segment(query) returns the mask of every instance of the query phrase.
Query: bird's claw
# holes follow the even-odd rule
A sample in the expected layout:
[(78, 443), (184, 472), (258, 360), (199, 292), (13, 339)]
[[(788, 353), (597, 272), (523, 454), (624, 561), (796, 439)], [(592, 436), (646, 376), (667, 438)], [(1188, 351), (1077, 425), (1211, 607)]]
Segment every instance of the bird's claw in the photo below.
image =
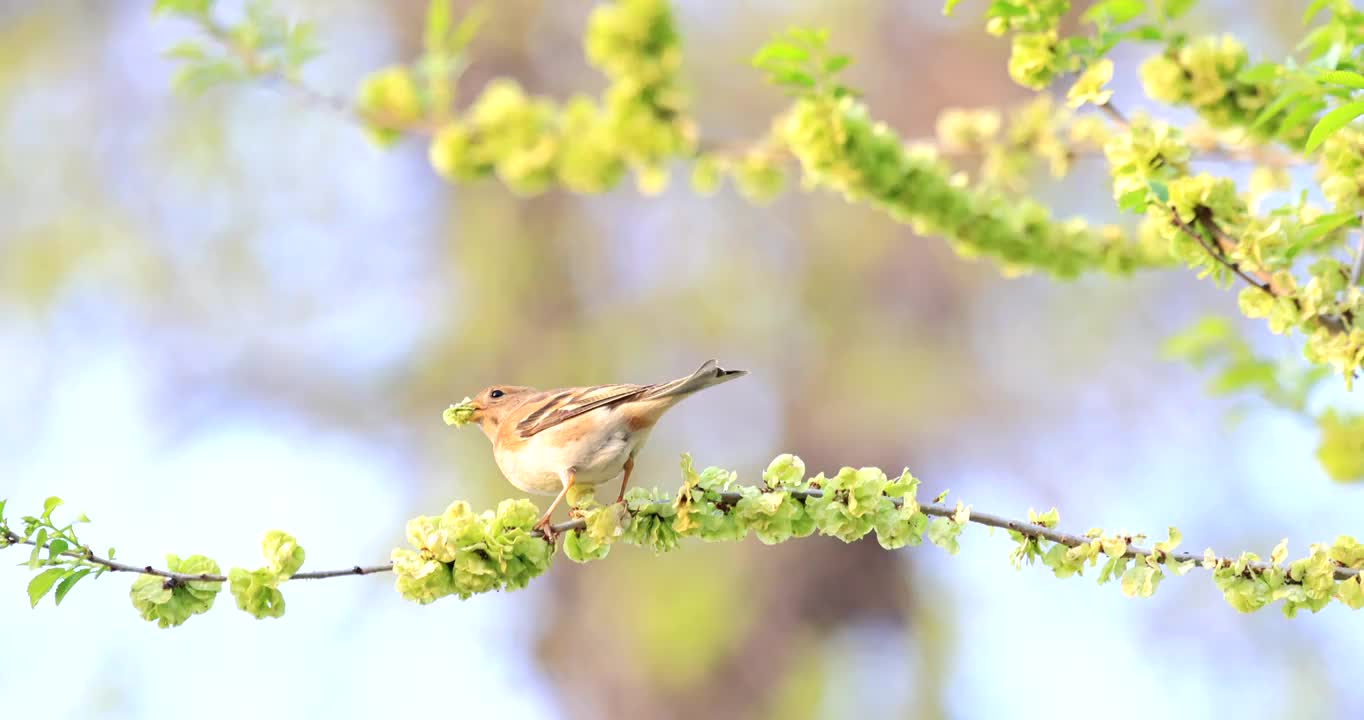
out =
[(554, 545), (557, 540), (557, 534), (552, 527), (549, 521), (549, 517), (547, 515), (534, 525), (532, 530), (539, 533), (549, 544)]

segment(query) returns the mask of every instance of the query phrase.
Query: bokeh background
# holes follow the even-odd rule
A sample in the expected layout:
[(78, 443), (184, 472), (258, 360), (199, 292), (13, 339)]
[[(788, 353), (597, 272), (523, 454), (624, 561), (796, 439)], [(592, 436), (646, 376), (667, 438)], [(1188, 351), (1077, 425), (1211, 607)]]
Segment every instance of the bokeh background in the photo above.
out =
[[(0, 495), (23, 512), (55, 493), (94, 518), (84, 538), (135, 562), (158, 562), (165, 552), (208, 554), (224, 565), (258, 566), (260, 536), (276, 526), (298, 536), (314, 569), (384, 561), (410, 515), (437, 512), (456, 497), (484, 507), (518, 493), (498, 475), (484, 437), (440, 422), (443, 407), (495, 381), (548, 386), (671, 379), (713, 356), (753, 375), (680, 405), (654, 434), (637, 470), (638, 484), (675, 488), (679, 452), (754, 479), (775, 453), (798, 452), (814, 471), (861, 464), (914, 470), (930, 496), (943, 488), (983, 510), (1020, 516), (1056, 505), (1067, 529), (1182, 530), (1190, 548), (1266, 552), (1285, 534), (1304, 545), (1358, 530), (1359, 489), (1329, 483), (1313, 460), (1311, 427), (1255, 404), (1208, 398), (1196, 372), (1161, 358), (1161, 340), (1205, 313), (1234, 314), (1235, 299), (1180, 270), (1060, 283), (1037, 277), (1003, 279), (992, 264), (959, 260), (939, 242), (831, 195), (793, 192), (757, 208), (727, 190), (714, 199), (692, 196), (680, 171), (664, 196), (644, 199), (627, 185), (605, 196), (518, 198), (495, 183), (449, 187), (430, 171), (420, 141), (379, 151), (346, 119), (274, 88), (231, 86), (195, 99), (172, 94), (161, 50), (193, 31), (133, 0), (9, 0), (0, 9)], [(0, 565), (0, 715), (57, 718), (416, 717), (653, 718), (1346, 717), (1361, 707), (1359, 617), (1338, 606), (1288, 622), (1275, 611), (1236, 615), (1201, 571), (1164, 583), (1153, 600), (1132, 600), (1087, 578), (1058, 581), (1044, 568), (1011, 569), (1006, 537), (969, 526), (955, 558), (929, 546), (897, 552), (817, 537), (780, 546), (691, 544), (664, 558), (625, 546), (583, 567), (561, 559), (526, 591), (418, 607), (400, 599), (386, 575), (288, 585), (286, 617), (257, 622), (220, 595), (217, 609), (169, 632), (141, 621), (128, 603), (128, 575), (84, 582), (59, 608), (28, 609), (25, 568)], [(793, 24), (823, 25), (857, 60), (848, 73), (878, 115), (906, 136), (927, 135), (944, 107), (1009, 104), (1026, 97), (1005, 76), (1005, 43), (981, 32), (976, 0), (943, 19), (939, 1), (677, 2), (696, 116), (706, 136), (721, 142), (759, 136), (785, 100), (744, 63), (769, 34)], [(603, 83), (584, 63), (579, 39), (591, 2), (505, 1), (476, 42), (465, 95), (498, 74), (559, 97)], [(315, 23), (326, 52), (306, 74), (313, 85), (346, 94), (367, 71), (417, 54), (424, 1), (278, 0), (277, 5)], [(1293, 49), (1304, 1), (1205, 0), (1187, 21), (1191, 32), (1235, 32), (1257, 53), (1279, 58)], [(1109, 220), (1113, 211), (1102, 164), (1088, 160), (1069, 180), (1037, 191), (1061, 213)], [(1129, 110), (1147, 107), (1134, 80), (1141, 49), (1119, 49), (1116, 103)], [(1295, 343), (1246, 325), (1258, 348), (1277, 358), (1297, 355)]]

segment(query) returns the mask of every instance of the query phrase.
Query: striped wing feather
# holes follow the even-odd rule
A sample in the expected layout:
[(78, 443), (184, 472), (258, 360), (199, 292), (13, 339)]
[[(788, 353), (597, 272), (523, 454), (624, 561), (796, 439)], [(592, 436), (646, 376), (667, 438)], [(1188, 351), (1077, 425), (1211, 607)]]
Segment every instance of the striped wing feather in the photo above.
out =
[(565, 421), (592, 410), (639, 398), (659, 386), (651, 385), (615, 384), (569, 389), (550, 392), (545, 400), (516, 426), (518, 435), (527, 438)]

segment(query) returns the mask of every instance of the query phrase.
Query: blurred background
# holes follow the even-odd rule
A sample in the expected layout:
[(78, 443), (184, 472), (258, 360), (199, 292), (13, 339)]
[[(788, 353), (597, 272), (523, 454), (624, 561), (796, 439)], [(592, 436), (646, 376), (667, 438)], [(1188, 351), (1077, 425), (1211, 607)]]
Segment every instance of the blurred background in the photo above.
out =
[[(1329, 483), (1312, 457), (1315, 432), (1300, 420), (1254, 405), (1229, 423), (1231, 401), (1209, 399), (1196, 372), (1161, 358), (1161, 340), (1206, 313), (1235, 314), (1235, 298), (1179, 270), (1059, 284), (1042, 277), (1002, 278), (992, 264), (966, 261), (877, 212), (794, 190), (759, 208), (730, 192), (695, 198), (680, 169), (664, 196), (644, 199), (627, 183), (607, 196), (518, 198), (495, 183), (450, 187), (433, 175), (419, 140), (381, 152), (349, 121), (288, 93), (261, 87), (222, 87), (198, 99), (172, 95), (162, 49), (194, 32), (185, 22), (151, 19), (148, 1), (10, 0), (0, 3), (0, 487), (14, 515), (55, 494), (94, 519), (82, 538), (135, 563), (203, 552), (226, 566), (259, 566), (259, 537), (277, 526), (299, 537), (312, 570), (384, 561), (408, 518), (464, 497), (480, 508), (520, 494), (499, 476), (484, 437), (440, 422), (444, 407), (492, 382), (554, 386), (672, 379), (712, 356), (753, 375), (680, 405), (651, 437), (635, 482), (674, 489), (681, 451), (753, 481), (775, 453), (797, 452), (814, 471), (866, 465), (912, 469), (930, 496), (944, 489), (981, 510), (1016, 516), (1057, 505), (1066, 529), (1183, 530), (1187, 548), (1266, 553), (1285, 534), (1294, 547), (1358, 530), (1359, 488)], [(526, 591), (418, 606), (402, 601), (385, 575), (288, 585), (286, 617), (257, 622), (220, 595), (216, 611), (163, 631), (137, 618), (123, 574), (85, 583), (59, 607), (28, 608), (18, 550), (0, 568), (0, 706), (5, 716), (62, 718), (471, 716), (509, 718), (663, 718), (1342, 717), (1364, 702), (1358, 616), (1337, 605), (1290, 622), (1273, 610), (1238, 616), (1202, 571), (1164, 583), (1154, 599), (1137, 601), (1086, 578), (1058, 581), (1044, 568), (1011, 569), (1007, 537), (969, 526), (956, 558), (930, 546), (894, 552), (817, 537), (777, 546), (690, 543), (661, 559), (629, 546), (585, 567), (561, 559)], [(677, 2), (696, 117), (708, 139), (755, 138), (786, 102), (745, 60), (773, 32), (795, 24), (823, 25), (856, 60), (848, 74), (877, 115), (906, 136), (930, 135), (939, 110), (1025, 100), (1005, 74), (1006, 43), (981, 31), (982, 0), (966, 0), (946, 19), (937, 0)], [(590, 2), (499, 2), (475, 45), (465, 95), (499, 74), (556, 97), (602, 86), (579, 48)], [(309, 83), (345, 95), (368, 70), (418, 54), (425, 1), (277, 0), (276, 6), (316, 23), (325, 53), (309, 67)], [(1191, 32), (1235, 32), (1258, 54), (1279, 58), (1293, 50), (1305, 0), (1204, 0), (1187, 22)], [(1111, 221), (1114, 209), (1100, 160), (1038, 193), (1060, 213)], [(1128, 111), (1145, 107), (1135, 75), (1142, 48), (1120, 48), (1115, 102)], [(1256, 346), (1273, 357), (1296, 357), (1298, 345), (1247, 324)]]

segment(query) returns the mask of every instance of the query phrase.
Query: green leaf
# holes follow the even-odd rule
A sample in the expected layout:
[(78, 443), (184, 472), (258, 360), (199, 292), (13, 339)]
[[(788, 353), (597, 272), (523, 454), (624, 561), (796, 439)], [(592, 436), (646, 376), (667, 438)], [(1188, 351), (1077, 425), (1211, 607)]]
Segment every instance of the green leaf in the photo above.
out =
[(44, 509), (42, 518), (46, 522), (55, 508), (63, 504), (62, 498), (53, 496), (46, 499), (43, 506)]
[(279, 579), (267, 569), (250, 571), (240, 568), (232, 568), (229, 572), (229, 589), (235, 600), (238, 608), (252, 615), (258, 619), (281, 617), (285, 611), (285, 602), (281, 592), (275, 587)]
[(1161, 4), (1162, 13), (1167, 20), (1175, 20), (1187, 13), (1195, 4), (1197, 0), (1163, 0)]
[(1342, 226), (1355, 222), (1358, 218), (1357, 214), (1350, 212), (1333, 213), (1320, 216), (1304, 227), (1303, 233), (1297, 237), (1296, 243), (1309, 244)]
[(4, 519), (4, 511), (7, 500), (5, 499), (0, 499), (0, 523), (3, 523)]
[(943, 7), (942, 14), (945, 16), (950, 16), (954, 8), (961, 0), (946, 0)]
[(1164, 182), (1156, 181), (1148, 181), (1148, 188), (1150, 191), (1162, 205), (1168, 205), (1170, 198), (1168, 187)]
[(84, 568), (67, 574), (57, 586), (54, 597), (55, 599), (55, 604), (60, 605), (64, 598), (76, 584), (76, 583), (93, 571), (88, 568)]
[(1272, 80), (1277, 77), (1280, 67), (1278, 64), (1271, 62), (1262, 62), (1240, 72), (1236, 77), (1237, 81), (1248, 84), (1256, 84)]
[(152, 10), (153, 15), (170, 14), (177, 14), (191, 16), (206, 16), (213, 5), (213, 0), (155, 0)]
[[(1273, 310), (1275, 303), (1275, 297), (1270, 293), (1265, 292), (1259, 287), (1244, 287), (1238, 294), (1238, 307), (1243, 314), (1251, 318), (1261, 318), (1268, 317)], [(1273, 380), (1273, 369), (1269, 367), (1270, 379)]]
[(67, 572), (67, 568), (51, 568), (34, 577), (30, 582), (27, 589), (31, 607), (35, 607), (51, 588), (56, 581)]
[(162, 57), (170, 60), (189, 61), (194, 61), (203, 60), (206, 56), (204, 48), (196, 42), (188, 41), (184, 41), (174, 45), (162, 52)]
[(812, 88), (815, 84), (814, 78), (808, 73), (802, 71), (786, 70), (778, 70), (771, 73), (772, 77), (776, 83), (793, 87)]
[(1364, 415), (1339, 414), (1333, 410), (1328, 410), (1318, 417), (1319, 443), (1317, 449), (1317, 459), (1329, 477), (1336, 482), (1355, 482), (1364, 481)]
[(845, 54), (841, 54), (828, 58), (824, 64), (824, 72), (831, 75), (847, 67), (851, 63), (851, 58)]
[(1114, 575), (1123, 572), (1128, 563), (1128, 559), (1124, 557), (1110, 557), (1101, 568), (1100, 572), (1097, 579), (1097, 583), (1101, 585), (1110, 582)]
[(304, 562), (306, 555), (304, 551), (293, 537), (279, 530), (272, 530), (267, 533), (262, 543), (262, 551), (266, 559), (269, 571), (281, 580), (287, 579), (297, 572)]
[(803, 63), (809, 59), (809, 51), (804, 48), (778, 41), (774, 41), (762, 47), (753, 57), (750, 62), (754, 67), (765, 68), (775, 65), (785, 65), (791, 63)]
[(446, 47), (447, 52), (454, 54), (462, 52), (471, 42), (488, 19), (490, 11), (487, 2), (479, 2), (469, 8), (451, 34)]
[(795, 487), (801, 484), (804, 478), (806, 470), (804, 462), (797, 456), (788, 453), (780, 455), (773, 459), (763, 474), (764, 483), (770, 488)]
[(1364, 567), (1364, 547), (1354, 537), (1342, 535), (1338, 537), (1329, 550), (1332, 560), (1347, 568), (1359, 568)]
[(42, 565), (40, 554), (44, 547), (48, 536), (45, 528), (39, 530), (34, 541), (34, 546), (31, 552), (28, 567), (31, 569), (36, 569)]
[(1149, 597), (1153, 595), (1159, 583), (1163, 578), (1163, 572), (1157, 568), (1153, 568), (1144, 563), (1138, 562), (1124, 573), (1121, 580), (1121, 589), (1124, 595), (1131, 597)]
[(1082, 20), (1093, 23), (1105, 20), (1114, 25), (1121, 25), (1143, 14), (1146, 10), (1146, 0), (1106, 0), (1092, 6), (1082, 16)]
[(215, 85), (242, 79), (246, 76), (242, 69), (231, 61), (218, 59), (192, 63), (182, 66), (172, 78), (172, 86), (175, 90), (187, 93), (192, 96), (200, 94)]
[(953, 522), (948, 518), (936, 517), (927, 526), (927, 538), (934, 544), (945, 550), (952, 555), (958, 554), (960, 548), (958, 538), (962, 529), (961, 525)]
[(286, 64), (290, 73), (296, 72), (305, 62), (318, 55), (321, 51), (314, 39), (314, 30), (312, 24), (302, 23), (296, 23), (289, 31), (284, 51)]
[(1340, 583), (1336, 589), (1336, 597), (1349, 608), (1357, 610), (1364, 607), (1364, 578), (1356, 576)]
[(1290, 104), (1302, 99), (1305, 95), (1300, 92), (1294, 92), (1280, 94), (1276, 99), (1263, 108), (1257, 116), (1251, 126), (1252, 130), (1258, 129), (1266, 124), (1276, 116), (1286, 107)]
[(1318, 13), (1327, 5), (1330, 0), (1313, 0), (1306, 8), (1302, 17), (1302, 24), (1307, 25), (1312, 19)]
[[(165, 628), (180, 625), (194, 615), (209, 611), (223, 583), (212, 581), (194, 580), (168, 583), (167, 578), (143, 573), (133, 582), (129, 595), (133, 605), (145, 620), (156, 622), (159, 627)], [(220, 569), (216, 562), (201, 555), (193, 555), (183, 559), (173, 554), (168, 554), (166, 558), (167, 568), (170, 572), (192, 575), (210, 574), (217, 575)]]
[(1168, 529), (1168, 539), (1165, 541), (1157, 542), (1154, 547), (1167, 555), (1173, 552), (1178, 547), (1182, 540), (1182, 535), (1177, 528), (1170, 526)]
[(1158, 27), (1151, 25), (1143, 25), (1125, 33), (1124, 37), (1135, 40), (1150, 42), (1159, 41), (1164, 38), (1164, 34)]
[(136, 607), (141, 603), (152, 605), (166, 604), (173, 596), (173, 591), (165, 586), (165, 579), (156, 575), (144, 574), (135, 579), (130, 591), (130, 596)]
[(451, 25), (451, 7), (450, 0), (429, 0), (424, 28), (424, 47), (427, 53), (434, 54), (444, 53), (446, 39), (449, 34)]
[(986, 14), (987, 18), (999, 17), (1003, 18), (1014, 17), (1019, 17), (1028, 15), (1030, 11), (1027, 7), (1011, 2), (1006, 2), (1002, 0), (994, 0), (989, 7)]
[(1358, 89), (1364, 89), (1364, 75), (1354, 72), (1338, 70), (1325, 71), (1318, 76), (1322, 82)]
[(48, 545), (49, 552), (48, 559), (49, 563), (56, 561), (69, 547), (69, 544), (63, 539), (58, 538), (51, 541)]
[(1272, 565), (1281, 565), (1287, 557), (1288, 549), (1288, 539), (1284, 538), (1275, 546), (1271, 552), (1270, 561)]
[(1304, 150), (1310, 153), (1331, 135), (1358, 117), (1364, 114), (1364, 101), (1357, 101), (1340, 106), (1329, 112), (1318, 122), (1311, 132)]
[(1280, 137), (1287, 136), (1323, 109), (1326, 105), (1319, 100), (1304, 101), (1293, 107), (1282, 119), (1278, 132)]

